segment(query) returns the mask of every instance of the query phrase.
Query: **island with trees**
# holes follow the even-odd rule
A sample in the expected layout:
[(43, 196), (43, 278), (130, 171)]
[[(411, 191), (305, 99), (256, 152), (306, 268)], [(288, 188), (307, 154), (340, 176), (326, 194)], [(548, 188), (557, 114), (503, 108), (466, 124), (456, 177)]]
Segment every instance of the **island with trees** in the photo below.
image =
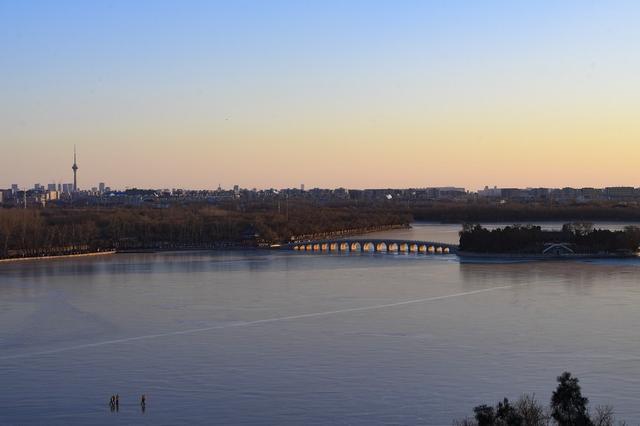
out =
[(630, 257), (638, 255), (640, 244), (640, 227), (628, 226), (621, 230), (596, 229), (591, 223), (570, 223), (564, 225), (561, 230), (543, 230), (541, 226), (525, 225), (516, 225), (493, 229), (489, 229), (477, 224), (465, 224), (460, 234), (459, 255), (463, 257), (497, 257), (540, 258)]

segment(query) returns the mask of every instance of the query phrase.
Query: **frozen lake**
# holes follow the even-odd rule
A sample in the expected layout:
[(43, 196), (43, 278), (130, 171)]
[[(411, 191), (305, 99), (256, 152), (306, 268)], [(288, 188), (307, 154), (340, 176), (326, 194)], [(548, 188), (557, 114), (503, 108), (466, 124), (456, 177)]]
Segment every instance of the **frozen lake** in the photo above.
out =
[[(555, 377), (567, 369), (578, 376), (591, 404), (613, 404), (620, 419), (640, 420), (637, 393), (640, 385), (640, 260), (493, 264), (460, 264), (456, 257), (391, 254), (316, 254), (278, 251), (244, 251), (115, 255), (108, 257), (24, 262), (0, 264), (0, 425), (58, 424), (62, 425), (111, 424), (451, 424), (452, 419), (470, 415), (474, 405), (531, 392), (546, 404), (555, 385)], [(456, 243), (458, 225), (420, 225), (386, 235)], [(120, 394), (120, 411), (112, 414), (107, 403), (111, 394)], [(142, 413), (137, 402), (142, 393), (147, 394), (147, 411)]]

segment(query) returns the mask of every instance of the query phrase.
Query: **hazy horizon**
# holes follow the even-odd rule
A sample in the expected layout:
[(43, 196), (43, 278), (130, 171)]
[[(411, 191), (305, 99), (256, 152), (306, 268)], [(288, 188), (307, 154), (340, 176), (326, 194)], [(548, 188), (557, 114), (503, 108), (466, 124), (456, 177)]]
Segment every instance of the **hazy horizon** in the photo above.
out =
[(102, 181), (113, 187), (175, 188), (258, 187), (336, 187), (359, 188), (459, 186), (474, 190), (488, 186), (511, 187), (571, 187), (640, 186), (637, 169), (640, 158), (640, 124), (636, 117), (640, 104), (640, 54), (638, 50), (640, 6), (633, 2), (483, 2), (359, 1), (347, 2), (239, 1), (228, 4), (196, 1), (32, 2), (0, 0), (0, 146), (5, 160), (0, 171), (0, 186), (72, 182), (73, 144), (78, 145), (78, 187), (89, 188)]
[[(554, 190), (566, 188), (581, 189), (589, 188), (602, 189), (609, 187), (629, 187), (640, 188), (638, 185), (628, 185), (572, 186), (565, 185), (549, 186), (543, 186), (485, 185), (477, 187), (468, 187), (460, 185), (425, 185), (391, 186), (387, 185), (373, 186), (352, 186), (344, 185), (324, 186), (320, 185), (310, 186), (304, 183), (279, 186), (259, 185), (243, 185), (234, 184), (224, 185), (220, 183), (208, 186), (190, 186), (170, 185), (165, 186), (152, 184), (147, 186), (127, 184), (123, 185), (114, 185), (109, 183), (109, 179), (94, 182), (78, 183), (78, 191), (85, 191), (97, 188), (100, 183), (104, 183), (107, 188), (112, 191), (123, 191), (132, 189), (143, 190), (180, 190), (211, 191), (219, 189), (230, 192), (237, 185), (242, 190), (274, 190), (299, 189), (303, 184), (305, 192), (313, 189), (334, 190), (340, 189), (353, 190), (417, 189), (436, 188), (463, 188), (469, 192), (475, 192), (487, 189), (507, 189), (511, 188), (522, 189), (536, 189), (543, 188)], [(73, 175), (67, 180), (46, 181), (37, 179), (33, 182), (25, 182), (13, 181), (9, 183), (0, 183), (0, 189), (9, 189), (10, 185), (17, 184), (20, 190), (30, 190), (37, 184), (41, 185), (46, 189), (47, 185), (53, 183), (61, 185), (65, 184), (72, 185)]]

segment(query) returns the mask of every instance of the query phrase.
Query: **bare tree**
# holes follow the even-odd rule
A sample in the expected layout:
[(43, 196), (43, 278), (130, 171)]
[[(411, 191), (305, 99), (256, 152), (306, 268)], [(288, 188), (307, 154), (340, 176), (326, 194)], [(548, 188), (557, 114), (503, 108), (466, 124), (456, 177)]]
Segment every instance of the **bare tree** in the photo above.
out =
[(514, 405), (517, 411), (523, 419), (523, 426), (545, 426), (549, 425), (550, 417), (546, 411), (544, 406), (537, 401), (534, 393), (533, 395), (523, 394), (515, 403)]
[(615, 423), (615, 419), (613, 407), (609, 405), (602, 406), (598, 406), (595, 408), (595, 412), (592, 418), (592, 422), (594, 426), (613, 426)]

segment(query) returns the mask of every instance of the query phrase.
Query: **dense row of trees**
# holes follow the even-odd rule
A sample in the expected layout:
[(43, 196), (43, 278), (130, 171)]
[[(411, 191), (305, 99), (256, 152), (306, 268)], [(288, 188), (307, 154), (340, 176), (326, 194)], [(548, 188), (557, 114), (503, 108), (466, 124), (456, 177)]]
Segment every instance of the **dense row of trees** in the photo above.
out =
[[(550, 425), (567, 426), (613, 426), (616, 422), (612, 406), (597, 406), (592, 414), (588, 408), (588, 399), (582, 395), (579, 380), (566, 372), (557, 378), (558, 384), (552, 395), (549, 407), (545, 407), (535, 399), (535, 396), (524, 395), (512, 404), (506, 397), (494, 406), (484, 404), (477, 406), (473, 409), (474, 417), (452, 422), (455, 426), (546, 426)], [(623, 426), (626, 422), (617, 422), (618, 425)]]
[(311, 235), (346, 229), (352, 230), (410, 223), (410, 215), (384, 211), (379, 209), (363, 209), (339, 207), (317, 207), (301, 204), (280, 212), (271, 209), (229, 210), (203, 205), (178, 206), (161, 209), (147, 207), (102, 209), (79, 208), (63, 209), (54, 208), (40, 209), (0, 209), (0, 258), (64, 254), (120, 248), (164, 248), (209, 247), (224, 245), (254, 245), (257, 241), (274, 242), (284, 242), (297, 235)]
[(640, 221), (640, 206), (608, 203), (598, 203), (567, 205), (555, 205), (524, 203), (511, 203), (503, 204), (472, 202), (465, 203), (443, 202), (434, 202), (418, 205), (411, 205), (409, 209), (415, 220), (430, 221), (438, 221), (456, 223), (501, 222), (508, 222), (512, 223), (542, 221), (572, 221), (576, 220), (593, 221), (627, 221), (631, 222)]
[[(267, 242), (283, 242), (295, 237), (319, 237), (346, 232), (373, 230), (392, 225), (403, 225), (415, 220), (454, 221), (483, 220), (488, 221), (554, 219), (564, 217), (579, 218), (640, 220), (640, 208), (608, 205), (564, 206), (497, 205), (493, 204), (444, 202), (407, 205), (400, 203), (345, 203), (319, 204), (302, 200), (288, 202), (279, 201), (249, 203), (230, 201), (217, 206), (205, 205), (182, 205), (165, 208), (147, 207), (12, 209), (0, 209), (0, 258), (73, 253), (116, 248), (203, 247), (225, 245), (251, 244), (254, 235)], [(572, 243), (595, 250), (610, 251), (620, 248), (629, 249), (638, 241), (637, 230), (628, 229), (624, 232), (564, 230), (562, 235), (549, 235), (535, 228), (509, 227), (499, 233), (477, 229), (462, 236), (462, 245), (466, 250), (489, 252), (540, 250), (545, 241), (560, 239), (567, 241), (566, 236), (570, 234)]]
[(460, 250), (465, 251), (487, 253), (541, 253), (544, 249), (546, 243), (568, 243), (576, 253), (627, 252), (637, 252), (640, 245), (640, 228), (632, 226), (627, 227), (621, 231), (594, 229), (592, 224), (586, 223), (565, 224), (561, 231), (545, 231), (539, 226), (528, 226), (516, 225), (490, 230), (476, 224), (465, 224), (460, 234)]

